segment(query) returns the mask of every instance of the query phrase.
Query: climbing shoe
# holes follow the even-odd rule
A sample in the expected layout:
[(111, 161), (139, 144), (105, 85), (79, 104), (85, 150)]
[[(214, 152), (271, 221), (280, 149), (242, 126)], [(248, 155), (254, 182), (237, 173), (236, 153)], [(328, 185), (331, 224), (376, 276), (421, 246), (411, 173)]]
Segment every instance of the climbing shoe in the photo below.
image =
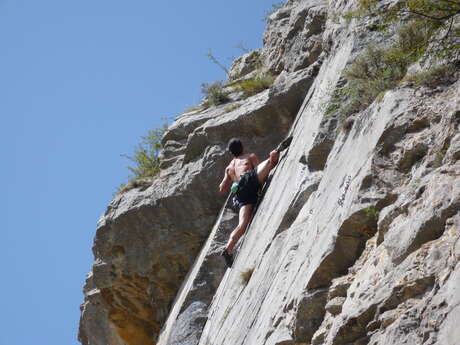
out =
[(233, 255), (232, 255), (228, 253), (226, 248), (225, 247), (221, 253), (221, 256), (223, 256), (225, 260), (225, 262), (228, 268), (231, 268), (233, 264)]
[(288, 148), (292, 141), (293, 137), (294, 136), (289, 136), (280, 143), (276, 149), (277, 152), (280, 152)]

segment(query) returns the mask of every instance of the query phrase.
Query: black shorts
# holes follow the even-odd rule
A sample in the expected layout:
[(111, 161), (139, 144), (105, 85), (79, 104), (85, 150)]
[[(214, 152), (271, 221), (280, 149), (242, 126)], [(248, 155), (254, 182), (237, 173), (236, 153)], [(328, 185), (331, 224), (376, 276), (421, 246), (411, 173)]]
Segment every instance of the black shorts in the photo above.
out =
[(239, 207), (250, 204), (256, 204), (258, 199), (258, 193), (260, 189), (260, 184), (257, 175), (257, 168), (247, 172), (242, 175), (238, 184), (238, 189), (233, 200), (235, 205)]

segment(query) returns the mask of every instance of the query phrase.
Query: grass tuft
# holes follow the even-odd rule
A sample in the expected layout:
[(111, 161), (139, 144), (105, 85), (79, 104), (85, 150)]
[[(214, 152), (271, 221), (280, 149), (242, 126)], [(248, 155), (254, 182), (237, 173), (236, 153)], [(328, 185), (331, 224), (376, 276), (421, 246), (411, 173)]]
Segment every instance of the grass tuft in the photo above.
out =
[(368, 217), (377, 220), (378, 218), (380, 213), (375, 207), (371, 206), (372, 207), (365, 208), (364, 211)]
[(128, 178), (128, 184), (123, 184), (118, 188), (118, 192), (124, 192), (130, 189), (140, 187), (144, 187), (151, 184), (152, 181), (160, 172), (158, 155), (162, 147), (161, 140), (167, 128), (166, 122), (162, 127), (155, 128), (149, 131), (146, 136), (142, 136), (140, 142), (135, 149), (133, 155), (122, 154), (121, 156), (126, 158), (132, 162), (133, 166), (127, 166), (127, 169), (132, 173)]
[(455, 80), (453, 77), (457, 73), (457, 68), (452, 64), (446, 64), (433, 67), (426, 71), (410, 75), (403, 79), (406, 81), (413, 82), (415, 86), (426, 86), (432, 88), (441, 85), (450, 83)]
[(128, 183), (120, 185), (117, 190), (117, 193), (124, 193), (130, 190), (135, 188), (139, 188), (143, 191), (149, 187), (150, 187), (154, 179), (152, 178), (145, 178), (143, 179), (131, 179)]
[(245, 98), (249, 97), (258, 93), (259, 93), (268, 88), (272, 85), (276, 78), (275, 76), (268, 72), (266, 72), (253, 78), (235, 82), (231, 85), (238, 91), (242, 91)]
[(236, 104), (232, 104), (224, 108), (224, 112), (227, 113), (235, 110), (241, 107), (242, 104), (240, 103), (234, 103)]
[(215, 106), (229, 102), (230, 98), (228, 96), (228, 92), (224, 90), (224, 85), (222, 81), (217, 81), (212, 83), (203, 83), (201, 86), (201, 91), (206, 97), (206, 104), (209, 106)]
[(243, 285), (247, 285), (254, 271), (254, 268), (251, 268), (241, 272), (240, 275), (241, 282)]
[(406, 74), (408, 66), (422, 57), (426, 50), (427, 45), (433, 32), (425, 28), (423, 22), (415, 21), (400, 27), (392, 45), (388, 47), (373, 45), (369, 45), (345, 70), (343, 74), (347, 80), (347, 84), (342, 88), (335, 91), (325, 110), (326, 115), (339, 112), (343, 119), (366, 108), (377, 99), (379, 102), (383, 97), (386, 91), (395, 88)]
[(205, 109), (204, 108), (204, 107), (199, 105), (197, 106), (193, 106), (186, 108), (183, 112), (183, 114), (188, 113), (197, 112)]

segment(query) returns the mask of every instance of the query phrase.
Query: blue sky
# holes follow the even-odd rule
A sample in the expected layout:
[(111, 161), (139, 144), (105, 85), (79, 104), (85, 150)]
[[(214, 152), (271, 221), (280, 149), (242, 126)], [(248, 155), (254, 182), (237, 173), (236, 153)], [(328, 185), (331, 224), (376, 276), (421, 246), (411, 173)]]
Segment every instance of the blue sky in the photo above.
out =
[(119, 154), (130, 154), (142, 135), (150, 129), (161, 125), (164, 117), (172, 117), (200, 101), (200, 83), (224, 78), (224, 73), (204, 56), (209, 49), (223, 62), (229, 65), (229, 57), (241, 55), (241, 50), (235, 47), (242, 41), (247, 48), (261, 47), (264, 27), (263, 16), (274, 0), (195, 1), (45, 0), (0, 0), (0, 141), (1, 168), (0, 179), (4, 184), (0, 207), (1, 248), (0, 321), (0, 345), (65, 345), (76, 344), (80, 304), (83, 300), (82, 285), (93, 260), (91, 249), (97, 220), (106, 207), (118, 185), (126, 181), (128, 161)]

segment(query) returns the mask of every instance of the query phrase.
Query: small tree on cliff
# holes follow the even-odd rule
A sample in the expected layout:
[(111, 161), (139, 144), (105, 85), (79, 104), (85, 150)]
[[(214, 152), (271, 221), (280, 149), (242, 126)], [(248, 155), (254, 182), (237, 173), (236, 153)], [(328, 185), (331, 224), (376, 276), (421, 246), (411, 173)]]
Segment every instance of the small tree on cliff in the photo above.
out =
[(155, 128), (148, 131), (147, 135), (141, 137), (141, 141), (135, 149), (132, 156), (124, 154), (122, 156), (129, 159), (135, 165), (131, 166), (127, 166), (128, 170), (133, 174), (129, 178), (130, 182), (141, 179), (152, 178), (160, 172), (158, 155), (162, 147), (161, 143), (161, 139), (167, 127), (166, 123), (161, 127)]

